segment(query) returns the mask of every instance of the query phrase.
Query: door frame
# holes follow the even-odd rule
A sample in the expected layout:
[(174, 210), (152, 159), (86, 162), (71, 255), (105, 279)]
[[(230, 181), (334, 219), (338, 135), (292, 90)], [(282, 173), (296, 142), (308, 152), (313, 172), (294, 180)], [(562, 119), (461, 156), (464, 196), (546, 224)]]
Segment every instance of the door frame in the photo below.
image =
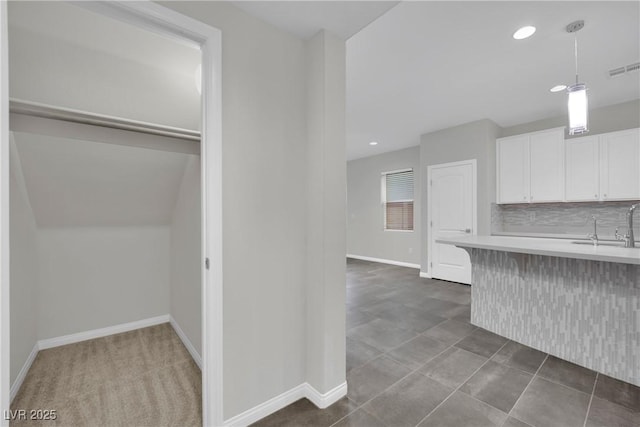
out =
[(427, 181), (425, 186), (427, 193), (427, 221), (426, 225), (427, 231), (427, 263), (426, 278), (432, 278), (432, 262), (433, 258), (432, 245), (433, 247), (431, 228), (432, 220), (431, 187), (433, 170), (451, 167), (468, 165), (472, 165), (472, 199), (473, 197), (472, 206), (472, 231), (471, 235), (477, 235), (477, 210), (478, 206), (477, 191), (477, 159), (470, 159), (468, 160), (458, 161), (427, 166)]
[[(204, 426), (223, 425), (223, 337), (222, 206), (222, 136), (221, 95), (222, 91), (221, 30), (150, 1), (130, 2), (120, 0), (108, 2), (73, 2), (79, 6), (88, 8), (98, 13), (171, 38), (200, 47), (202, 55), (201, 136), (201, 197), (202, 201), (201, 222), (201, 251), (203, 258), (201, 265), (202, 351), (202, 414)], [(0, 427), (9, 426), (3, 415), (10, 407), (10, 314), (9, 191), (9, 106), (7, 1), (0, 3), (0, 238), (0, 410)], [(211, 260), (209, 269), (205, 264), (205, 259)]]

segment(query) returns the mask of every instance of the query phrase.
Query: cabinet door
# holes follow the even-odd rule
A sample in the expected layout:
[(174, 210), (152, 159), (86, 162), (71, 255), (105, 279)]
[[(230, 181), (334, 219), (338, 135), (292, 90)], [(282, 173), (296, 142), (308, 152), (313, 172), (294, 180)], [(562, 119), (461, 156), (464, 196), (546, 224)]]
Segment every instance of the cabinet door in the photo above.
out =
[(564, 134), (563, 129), (556, 129), (551, 131), (534, 133), (530, 135), (529, 149), (530, 155), (530, 202), (559, 202), (564, 200)]
[(565, 142), (566, 171), (565, 176), (566, 190), (565, 197), (566, 201), (596, 201), (600, 199), (599, 184), (600, 175), (599, 170), (599, 136), (584, 137), (570, 139)]
[(527, 135), (497, 139), (497, 195), (498, 203), (527, 203), (529, 200), (529, 137)]
[(624, 131), (616, 132), (600, 135), (600, 153), (601, 167), (600, 186), (602, 194), (602, 200), (630, 200), (640, 199), (640, 128)]

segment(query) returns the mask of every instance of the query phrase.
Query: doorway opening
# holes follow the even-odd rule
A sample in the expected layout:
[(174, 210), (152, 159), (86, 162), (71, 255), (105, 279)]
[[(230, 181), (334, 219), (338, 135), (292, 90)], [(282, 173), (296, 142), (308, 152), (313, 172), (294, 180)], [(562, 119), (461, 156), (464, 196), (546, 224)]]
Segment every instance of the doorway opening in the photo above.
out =
[[(0, 176), (3, 188), (11, 188), (11, 200), (3, 197), (1, 238), (4, 246), (1, 254), (3, 280), (11, 267), (18, 274), (15, 261), (37, 264), (38, 275), (46, 277), (50, 289), (38, 295), (46, 301), (37, 303), (39, 329), (44, 331), (36, 343), (45, 348), (160, 322), (164, 315), (155, 316), (162, 304), (157, 296), (158, 283), (190, 282), (190, 302), (195, 309), (184, 309), (181, 322), (169, 307), (166, 320), (171, 320), (181, 339), (191, 342), (191, 356), (202, 355), (202, 424), (222, 424), (222, 306), (221, 242), (220, 31), (155, 4), (94, 4), (81, 6), (103, 16), (200, 48), (202, 65), (202, 99), (198, 102), (198, 120), (201, 123), (198, 152), (182, 152), (180, 131), (172, 136), (161, 132), (174, 132), (175, 126), (149, 126), (149, 121), (123, 118), (118, 114), (95, 114), (92, 108), (59, 108), (59, 104), (42, 105), (41, 102), (14, 102), (9, 135), (8, 117), (2, 116), (2, 153), (12, 153), (11, 172), (19, 171), (23, 178), (21, 185), (17, 173), (10, 173), (8, 162), (4, 162)], [(35, 258), (20, 260), (13, 238), (9, 262), (9, 232), (15, 233), (16, 224), (6, 221), (9, 212), (22, 207), (13, 196), (21, 196), (31, 206), (38, 221), (50, 226), (34, 239)], [(4, 300), (0, 315), (2, 330), (2, 407), (8, 411), (10, 381), (17, 379), (15, 357), (21, 334), (14, 332), (20, 309), (11, 314)], [(9, 295), (19, 284), (14, 273), (2, 281), (2, 297)], [(105, 275), (130, 273), (130, 283), (114, 283), (119, 281)], [(183, 259), (177, 261), (171, 257), (173, 246), (189, 246), (188, 250), (176, 250)], [(172, 223), (166, 224), (166, 208), (173, 196)], [(177, 291), (166, 290), (169, 297), (184, 298), (186, 287)], [(147, 283), (150, 287), (127, 294), (134, 284)], [(2, 80), (7, 83), (8, 62), (3, 58)], [(85, 320), (72, 317), (81, 313), (89, 321), (85, 329), (77, 325)], [(6, 34), (6, 4), (3, 7), (2, 34)], [(122, 323), (110, 315), (127, 313)], [(107, 233), (96, 229), (105, 224), (112, 228)], [(3, 97), (3, 110), (8, 113), (8, 97)], [(74, 232), (60, 231), (75, 222)], [(92, 190), (88, 188), (97, 181), (104, 186)], [(3, 54), (6, 54), (6, 37), (2, 38)], [(174, 235), (189, 236), (182, 243)], [(85, 286), (69, 286), (75, 280)], [(140, 276), (144, 262), (149, 268)], [(173, 264), (189, 264), (185, 269)], [(118, 142), (111, 140), (120, 137), (126, 141)], [(102, 271), (97, 266), (110, 265)], [(144, 188), (143, 181), (153, 184)], [(109, 257), (111, 263), (100, 263)]]

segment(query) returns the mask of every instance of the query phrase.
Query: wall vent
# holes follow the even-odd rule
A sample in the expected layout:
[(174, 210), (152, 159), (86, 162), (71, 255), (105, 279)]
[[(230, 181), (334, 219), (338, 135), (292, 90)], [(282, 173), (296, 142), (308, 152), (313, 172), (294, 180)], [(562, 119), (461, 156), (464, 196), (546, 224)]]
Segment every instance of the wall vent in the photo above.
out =
[(637, 63), (631, 64), (626, 66), (626, 73), (638, 71), (640, 70), (640, 62), (635, 62)]
[(625, 73), (626, 71), (625, 67), (620, 67), (615, 69), (609, 70), (609, 77), (614, 77), (619, 76)]
[(610, 78), (617, 77), (626, 73), (635, 72), (640, 71), (640, 62), (635, 63), (609, 70), (608, 73)]

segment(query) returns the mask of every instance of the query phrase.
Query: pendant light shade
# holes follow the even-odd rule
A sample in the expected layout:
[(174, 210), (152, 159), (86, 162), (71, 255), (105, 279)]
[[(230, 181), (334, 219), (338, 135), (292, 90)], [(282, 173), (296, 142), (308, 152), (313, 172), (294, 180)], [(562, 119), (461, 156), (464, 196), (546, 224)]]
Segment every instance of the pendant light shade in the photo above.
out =
[(582, 83), (577, 83), (567, 87), (568, 97), (569, 135), (575, 135), (588, 132), (588, 100), (586, 90), (586, 85)]

